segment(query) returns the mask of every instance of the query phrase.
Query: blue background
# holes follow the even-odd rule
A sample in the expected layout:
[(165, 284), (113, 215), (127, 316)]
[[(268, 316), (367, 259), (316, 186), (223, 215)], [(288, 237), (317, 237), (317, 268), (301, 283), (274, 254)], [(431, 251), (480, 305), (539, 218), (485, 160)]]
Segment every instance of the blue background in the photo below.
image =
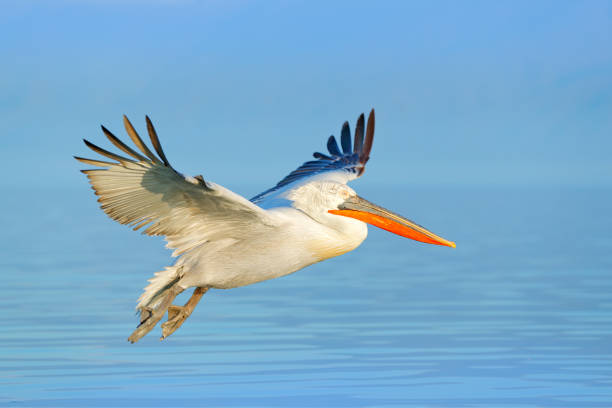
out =
[[(420, 2), (76, 1), (25, 1), (0, 3), (0, 134), (2, 139), (0, 233), (0, 406), (253, 406), (610, 407), (612, 399), (612, 182), (612, 2), (514, 1)], [(370, 236), (359, 249), (287, 277), (228, 291), (211, 290), (179, 332), (160, 344), (156, 330), (134, 346), (124, 341), (137, 323), (132, 308), (147, 278), (172, 261), (161, 239), (142, 237), (104, 217), (72, 155), (94, 157), (79, 140), (84, 137), (107, 148), (99, 123), (125, 139), (120, 116), (125, 113), (143, 134), (145, 113), (153, 119), (170, 162), (185, 174), (199, 174), (249, 197), (273, 185), (323, 146), (327, 137), (372, 108), (376, 109), (376, 138), (366, 174), (352, 185), (362, 196), (409, 217), (458, 244), (457, 249), (420, 244), (370, 227)]]
[[(612, 125), (612, 5), (608, 2), (518, 1), (496, 2), (359, 2), (125, 1), (4, 2), (0, 20), (3, 61), (0, 71), (0, 129), (4, 138), (3, 183), (42, 182), (41, 178), (65, 185), (77, 184), (76, 164), (65, 158), (87, 151), (77, 140), (82, 137), (100, 140), (99, 123), (120, 134), (123, 112), (142, 128), (145, 114), (150, 114), (175, 165), (187, 173), (203, 174), (221, 184), (256, 183), (261, 190), (309, 157), (310, 152), (323, 147), (324, 138), (372, 107), (377, 109), (377, 138), (368, 178), (378, 183), (521, 184), (609, 184)], [(258, 167), (256, 171), (244, 171), (243, 163)]]

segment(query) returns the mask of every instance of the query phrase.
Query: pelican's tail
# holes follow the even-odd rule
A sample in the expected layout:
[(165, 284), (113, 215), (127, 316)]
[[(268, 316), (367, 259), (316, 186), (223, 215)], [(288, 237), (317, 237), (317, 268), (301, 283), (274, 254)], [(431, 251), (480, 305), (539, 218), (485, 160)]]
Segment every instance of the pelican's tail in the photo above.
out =
[(144, 289), (144, 291), (139, 298), (136, 309), (142, 314), (143, 310), (154, 308), (161, 300), (166, 291), (173, 287), (178, 282), (182, 276), (182, 266), (169, 266), (162, 271), (156, 272), (153, 277), (149, 280), (149, 284)]

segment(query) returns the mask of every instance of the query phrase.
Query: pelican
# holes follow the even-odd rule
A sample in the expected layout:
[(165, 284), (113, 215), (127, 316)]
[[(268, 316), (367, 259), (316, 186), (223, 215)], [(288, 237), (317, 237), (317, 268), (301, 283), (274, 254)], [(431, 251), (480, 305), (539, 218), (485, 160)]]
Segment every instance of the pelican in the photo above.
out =
[[(272, 187), (249, 200), (200, 176), (186, 176), (174, 169), (166, 158), (151, 120), (146, 116), (147, 131), (156, 154), (148, 148), (127, 118), (123, 116), (124, 128), (139, 152), (125, 144), (102, 125), (102, 131), (111, 143), (130, 157), (122, 156), (103, 149), (86, 140), (86, 146), (112, 162), (74, 156), (79, 161), (99, 168), (84, 170), (103, 210), (110, 218), (148, 235), (164, 236), (175, 260), (173, 264), (154, 274), (138, 300), (136, 308), (140, 316), (140, 323), (128, 339), (133, 344), (152, 330), (167, 312), (168, 318), (162, 325), (162, 340), (176, 331), (191, 314), (203, 295), (211, 288), (226, 289), (244, 286), (290, 274), (310, 265), (345, 253), (358, 247), (367, 237), (367, 223), (405, 237), (427, 243), (455, 247), (455, 243), (442, 238), (408, 219), (361, 198), (346, 183), (363, 175), (372, 147), (376, 117), (372, 108), (368, 118), (364, 136), (364, 113), (356, 121), (353, 144), (348, 121), (341, 128), (340, 147), (332, 134), (327, 141), (328, 154), (313, 153), (315, 160), (307, 161)], [(195, 288), (189, 300), (182, 306), (172, 304), (176, 297), (188, 288)]]

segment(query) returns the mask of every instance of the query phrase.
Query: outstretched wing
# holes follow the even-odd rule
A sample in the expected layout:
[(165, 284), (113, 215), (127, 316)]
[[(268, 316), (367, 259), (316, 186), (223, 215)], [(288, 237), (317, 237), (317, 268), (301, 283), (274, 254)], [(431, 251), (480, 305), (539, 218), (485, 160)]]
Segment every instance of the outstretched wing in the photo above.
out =
[(360, 115), (356, 123), (353, 147), (351, 144), (351, 136), (348, 122), (344, 123), (341, 132), (341, 150), (334, 136), (329, 137), (327, 144), (329, 155), (316, 152), (312, 155), (318, 160), (309, 161), (304, 163), (284, 178), (274, 187), (259, 194), (250, 200), (255, 203), (261, 202), (271, 194), (292, 184), (316, 175), (332, 178), (338, 181), (347, 182), (359, 177), (363, 174), (372, 147), (375, 124), (375, 114), (373, 108), (368, 117), (366, 134), (364, 139), (364, 113)]
[(136, 230), (143, 228), (143, 234), (165, 236), (169, 247), (174, 249), (174, 257), (209, 241), (226, 238), (241, 239), (258, 226), (269, 225), (271, 221), (264, 210), (242, 197), (219, 185), (204, 180), (201, 176), (191, 177), (182, 175), (171, 167), (163, 151), (151, 120), (146, 116), (147, 129), (157, 156), (143, 142), (125, 115), (124, 124), (128, 134), (141, 153), (134, 150), (122, 142), (102, 125), (102, 130), (111, 143), (127, 154), (129, 158), (118, 155), (103, 149), (86, 140), (85, 144), (95, 152), (112, 160), (112, 162), (75, 157), (78, 161), (103, 168), (82, 171), (89, 179), (104, 212), (111, 218)]

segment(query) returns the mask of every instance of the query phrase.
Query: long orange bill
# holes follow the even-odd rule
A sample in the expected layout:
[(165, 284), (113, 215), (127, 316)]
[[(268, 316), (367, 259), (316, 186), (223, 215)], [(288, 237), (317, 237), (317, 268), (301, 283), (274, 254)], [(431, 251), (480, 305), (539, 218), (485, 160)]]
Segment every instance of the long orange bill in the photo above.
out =
[(447, 246), (455, 248), (456, 244), (438, 236), (412, 221), (368, 201), (358, 196), (352, 196), (340, 205), (338, 210), (329, 210), (328, 212), (334, 214), (354, 218), (388, 231), (414, 240), (427, 243)]

